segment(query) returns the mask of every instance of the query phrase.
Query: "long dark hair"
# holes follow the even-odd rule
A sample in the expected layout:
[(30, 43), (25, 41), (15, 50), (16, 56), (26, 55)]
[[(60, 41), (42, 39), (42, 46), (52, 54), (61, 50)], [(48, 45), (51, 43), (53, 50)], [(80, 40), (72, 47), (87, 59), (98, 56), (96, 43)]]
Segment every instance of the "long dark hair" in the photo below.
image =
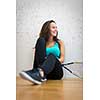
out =
[[(50, 36), (50, 23), (53, 23), (51, 22), (56, 23), (54, 20), (48, 20), (50, 21), (46, 21), (43, 25), (40, 32), (39, 36), (42, 37), (44, 37), (47, 42)], [(58, 41), (57, 35), (58, 37), (58, 31), (57, 34), (54, 38), (53, 36), (53, 40), (55, 41)]]

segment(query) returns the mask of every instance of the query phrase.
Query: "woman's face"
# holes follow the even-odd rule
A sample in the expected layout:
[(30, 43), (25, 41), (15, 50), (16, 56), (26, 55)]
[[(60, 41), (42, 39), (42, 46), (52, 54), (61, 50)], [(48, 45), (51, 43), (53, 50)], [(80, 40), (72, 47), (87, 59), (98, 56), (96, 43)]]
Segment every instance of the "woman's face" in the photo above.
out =
[(58, 31), (57, 32), (57, 28), (56, 23), (52, 22), (50, 24), (50, 33), (52, 36), (56, 36)]

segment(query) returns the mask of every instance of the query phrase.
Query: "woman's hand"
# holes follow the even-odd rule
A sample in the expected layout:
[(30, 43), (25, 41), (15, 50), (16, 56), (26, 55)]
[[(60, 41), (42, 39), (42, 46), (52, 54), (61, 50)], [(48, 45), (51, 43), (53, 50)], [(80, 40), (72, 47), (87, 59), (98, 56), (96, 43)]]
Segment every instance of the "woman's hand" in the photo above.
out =
[(58, 61), (59, 59), (60, 63), (63, 63), (61, 59), (59, 57)]
[(59, 63), (63, 63), (65, 61), (63, 59), (59, 58), (58, 60), (61, 62)]

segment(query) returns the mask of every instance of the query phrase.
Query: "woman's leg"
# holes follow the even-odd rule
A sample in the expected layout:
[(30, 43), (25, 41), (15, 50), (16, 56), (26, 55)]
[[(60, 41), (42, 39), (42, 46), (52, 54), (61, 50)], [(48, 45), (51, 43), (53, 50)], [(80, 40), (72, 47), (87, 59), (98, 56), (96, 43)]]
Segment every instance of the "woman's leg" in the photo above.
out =
[(45, 39), (41, 37), (40, 39), (39, 37), (35, 46), (35, 54), (33, 66), (33, 70), (35, 68), (37, 68), (44, 62), (46, 55), (46, 44)]
[(51, 72), (52, 72), (55, 67), (56, 59), (56, 58), (53, 54), (49, 54), (43, 63), (44, 64), (41, 64), (40, 68), (43, 70), (45, 75), (47, 75)]
[(40, 67), (42, 69), (43, 69), (44, 72), (47, 77), (47, 79), (61, 79), (63, 76), (63, 70), (61, 66), (61, 64), (57, 58), (52, 54), (49, 54), (47, 58)]
[(54, 69), (47, 75), (47, 79), (49, 79), (60, 80), (63, 76), (63, 70), (61, 66), (61, 64), (57, 58), (56, 61)]

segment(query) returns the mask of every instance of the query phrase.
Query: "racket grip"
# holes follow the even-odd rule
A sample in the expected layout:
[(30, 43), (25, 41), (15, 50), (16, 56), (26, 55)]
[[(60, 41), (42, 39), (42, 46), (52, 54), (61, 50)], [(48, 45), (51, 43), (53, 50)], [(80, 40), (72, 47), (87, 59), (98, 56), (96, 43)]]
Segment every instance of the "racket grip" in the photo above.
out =
[(61, 66), (67, 65), (74, 64), (74, 62), (72, 62), (65, 64), (61, 64)]
[(72, 73), (72, 71), (66, 67), (64, 66), (62, 66), (66, 69), (71, 73)]

